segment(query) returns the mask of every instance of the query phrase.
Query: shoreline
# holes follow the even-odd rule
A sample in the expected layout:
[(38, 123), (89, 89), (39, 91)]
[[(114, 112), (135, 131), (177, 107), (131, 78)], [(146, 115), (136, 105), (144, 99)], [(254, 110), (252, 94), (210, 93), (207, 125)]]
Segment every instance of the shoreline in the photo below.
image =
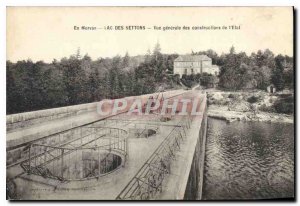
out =
[(229, 111), (227, 106), (221, 106), (211, 105), (209, 106), (208, 107), (208, 117), (227, 121), (228, 123), (236, 121), (242, 121), (247, 122), (245, 121), (258, 122), (269, 122), (286, 123), (293, 124), (294, 122), (294, 116), (292, 115), (281, 114), (275, 113), (262, 112), (260, 111), (255, 114), (252, 112), (247, 111), (243, 112), (239, 111)]

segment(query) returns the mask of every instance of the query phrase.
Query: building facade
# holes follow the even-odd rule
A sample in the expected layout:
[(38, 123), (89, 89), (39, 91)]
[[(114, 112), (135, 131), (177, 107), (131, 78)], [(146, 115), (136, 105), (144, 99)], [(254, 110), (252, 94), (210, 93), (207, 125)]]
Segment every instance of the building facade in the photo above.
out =
[(217, 65), (213, 65), (212, 63), (212, 59), (205, 55), (180, 55), (179, 57), (174, 60), (174, 74), (179, 74), (181, 78), (183, 74), (189, 75), (194, 74), (196, 74), (201, 73), (199, 74), (206, 73), (211, 74), (217, 76), (219, 73), (219, 68)]

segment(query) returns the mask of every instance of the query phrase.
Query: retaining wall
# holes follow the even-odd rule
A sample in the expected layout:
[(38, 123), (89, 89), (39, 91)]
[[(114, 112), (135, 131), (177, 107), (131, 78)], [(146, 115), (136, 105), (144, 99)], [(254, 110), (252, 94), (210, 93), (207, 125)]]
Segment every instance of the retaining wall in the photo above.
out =
[(184, 199), (189, 200), (199, 200), (202, 198), (203, 176), (204, 171), (205, 153), (206, 140), (207, 122), (207, 109), (206, 109), (199, 133), (199, 137), (196, 145), (192, 163), (188, 180), (184, 197)]
[(36, 124), (37, 123), (41, 123), (60, 118), (74, 116), (86, 112), (96, 110), (97, 102), (92, 103), (70, 106), (62, 107), (58, 108), (41, 110), (21, 113), (9, 115), (6, 116), (6, 123), (7, 131), (13, 130), (14, 129), (21, 128)]
[[(52, 120), (79, 115), (83, 113), (88, 112), (96, 111), (98, 102), (94, 102), (92, 103), (82, 104), (78, 105), (62, 107), (58, 108), (48, 109), (21, 113), (9, 115), (6, 116), (6, 130), (8, 131), (20, 128), (24, 128), (36, 124), (38, 124)], [(147, 102), (147, 98), (154, 94), (147, 94), (145, 95), (137, 96), (125, 97), (128, 102), (127, 108), (124, 109), (124, 111), (128, 110), (132, 102), (137, 98), (142, 98), (142, 103)], [(178, 90), (163, 92), (164, 98), (169, 97), (183, 92), (184, 91)]]

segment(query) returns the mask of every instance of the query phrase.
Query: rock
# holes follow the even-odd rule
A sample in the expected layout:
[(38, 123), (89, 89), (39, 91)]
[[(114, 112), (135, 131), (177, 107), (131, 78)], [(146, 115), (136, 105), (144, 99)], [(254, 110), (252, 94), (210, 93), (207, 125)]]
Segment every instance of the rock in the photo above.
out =
[(250, 111), (250, 104), (248, 102), (242, 101), (232, 101), (234, 102), (230, 102), (228, 106), (229, 109), (234, 111), (245, 112)]
[[(291, 115), (269, 113), (273, 111), (272, 108), (274, 103), (278, 97), (269, 94), (263, 91), (257, 91), (251, 92), (220, 92), (222, 91), (211, 92), (208, 94), (209, 112), (211, 107), (214, 111), (209, 113), (209, 116), (220, 119), (224, 119), (228, 122), (239, 121), (253, 121), (278, 122), (282, 122), (293, 123), (293, 116)], [(257, 97), (257, 102), (251, 104), (247, 101), (249, 97), (253, 96)]]

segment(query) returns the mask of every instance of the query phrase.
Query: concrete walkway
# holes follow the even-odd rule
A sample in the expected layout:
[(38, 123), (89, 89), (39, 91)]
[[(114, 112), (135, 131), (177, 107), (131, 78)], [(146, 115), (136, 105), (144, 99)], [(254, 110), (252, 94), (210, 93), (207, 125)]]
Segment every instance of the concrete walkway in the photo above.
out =
[[(12, 130), (7, 132), (6, 139), (6, 145), (7, 149), (44, 137), (50, 135), (63, 131), (95, 121), (103, 119), (112, 115), (100, 116), (96, 111), (92, 111), (73, 116), (57, 119), (56, 119), (38, 124), (32, 125), (25, 128), (20, 128), (16, 130)], [(176, 90), (172, 91), (168, 91), (163, 93), (164, 97), (167, 98), (180, 94), (187, 91), (181, 90)], [(135, 98), (146, 98), (151, 95), (156, 95), (159, 93), (154, 93), (156, 94), (143, 95)]]

